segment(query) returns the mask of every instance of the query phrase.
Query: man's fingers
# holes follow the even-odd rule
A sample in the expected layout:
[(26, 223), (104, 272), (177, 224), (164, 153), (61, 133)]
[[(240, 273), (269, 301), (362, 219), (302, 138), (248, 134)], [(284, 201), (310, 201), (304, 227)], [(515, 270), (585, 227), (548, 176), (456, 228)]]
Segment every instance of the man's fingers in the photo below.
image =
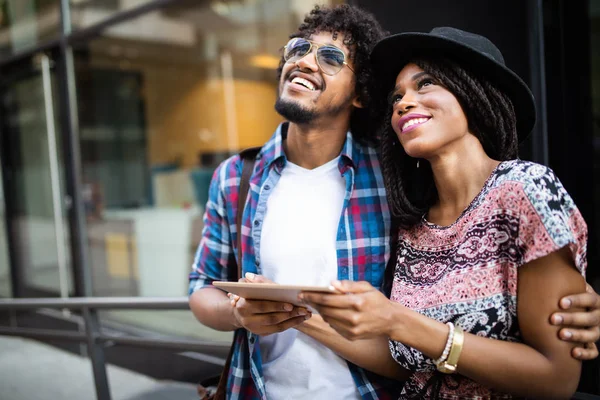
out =
[(231, 305), (234, 307), (235, 307), (237, 303), (240, 299), (240, 297), (239, 296), (232, 293), (229, 293), (227, 294), (230, 300)]
[(590, 284), (586, 282), (586, 292), (596, 294), (595, 290), (593, 288)]
[(271, 314), (264, 314), (252, 317), (245, 327), (252, 332), (259, 335), (268, 335), (274, 333), (281, 332), (300, 324), (311, 317), (310, 313), (303, 315), (293, 315), (290, 313), (273, 313)]
[(258, 314), (278, 312), (290, 312), (294, 309), (294, 305), (287, 303), (276, 302), (272, 301), (260, 300), (249, 300), (241, 297), (237, 304), (237, 308), (242, 312), (246, 314)]
[(289, 319), (277, 325), (277, 329), (279, 329), (275, 332), (282, 332), (289, 329), (294, 327), (303, 323), (311, 317), (311, 316), (310, 312), (309, 314), (292, 318)]
[(598, 357), (599, 353), (596, 345), (593, 343), (585, 348), (577, 347), (572, 349), (572, 356), (577, 359), (584, 361), (592, 360)]
[(259, 325), (263, 326), (274, 325), (279, 325), (291, 319), (299, 318), (300, 317), (304, 318), (304, 317), (309, 314), (305, 312), (303, 315), (298, 315), (298, 313), (293, 313), (282, 312), (278, 313), (274, 313), (264, 314), (258, 315), (253, 318), (254, 320), (253, 325)]
[(600, 299), (598, 295), (594, 292), (595, 293), (583, 293), (575, 295), (571, 295), (563, 297), (560, 301), (560, 305), (562, 309), (581, 308), (598, 308)]
[(571, 342), (584, 343), (592, 344), (598, 340), (598, 336), (600, 335), (599, 328), (595, 327), (594, 328), (582, 329), (564, 328), (559, 331), (559, 337), (563, 340)]
[[(600, 310), (594, 310), (587, 312), (556, 313), (552, 314), (551, 320), (552, 324), (556, 325), (571, 326), (578, 328), (596, 327), (600, 325)], [(595, 339), (597, 340), (600, 339), (600, 337)]]

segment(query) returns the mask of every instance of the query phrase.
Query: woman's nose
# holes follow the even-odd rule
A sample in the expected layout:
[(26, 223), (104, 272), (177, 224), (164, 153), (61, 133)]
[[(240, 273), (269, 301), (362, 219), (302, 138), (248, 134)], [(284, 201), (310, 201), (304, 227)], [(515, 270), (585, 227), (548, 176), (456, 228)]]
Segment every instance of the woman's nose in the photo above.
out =
[(400, 114), (404, 114), (409, 110), (417, 106), (417, 101), (415, 97), (412, 93), (408, 92), (407, 92), (397, 104), (396, 107), (396, 112)]

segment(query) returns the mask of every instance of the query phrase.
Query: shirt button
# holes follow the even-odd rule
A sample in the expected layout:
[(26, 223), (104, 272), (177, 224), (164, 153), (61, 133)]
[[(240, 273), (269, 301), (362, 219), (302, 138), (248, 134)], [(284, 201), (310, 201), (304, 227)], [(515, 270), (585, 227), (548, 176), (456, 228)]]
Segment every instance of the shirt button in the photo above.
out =
[(254, 226), (258, 227), (260, 225), (260, 221), (259, 220), (255, 220), (254, 222)]
[(255, 265), (258, 266), (260, 265), (260, 263), (258, 259), (255, 259)]
[(269, 185), (265, 185), (264, 190), (268, 191), (269, 189), (270, 191), (270, 186)]
[(249, 339), (250, 344), (254, 344), (255, 342), (255, 337), (253, 336), (252, 335)]

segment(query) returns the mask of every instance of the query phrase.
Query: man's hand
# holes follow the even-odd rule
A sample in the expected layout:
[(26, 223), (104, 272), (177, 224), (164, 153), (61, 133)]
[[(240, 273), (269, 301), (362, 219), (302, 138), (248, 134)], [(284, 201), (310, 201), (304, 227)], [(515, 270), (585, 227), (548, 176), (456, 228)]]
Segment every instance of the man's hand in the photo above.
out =
[[(234, 315), (239, 326), (255, 334), (264, 336), (284, 331), (301, 324), (306, 320), (311, 317), (310, 311), (303, 307), (298, 307), (291, 304), (272, 301), (260, 300), (251, 300), (230, 294), (231, 303), (234, 308)], [(259, 275), (251, 274), (247, 273), (245, 278), (239, 280), (243, 282), (264, 283), (274, 283)]]
[(559, 336), (562, 340), (573, 342), (584, 343), (583, 347), (574, 347), (572, 353), (573, 357), (580, 360), (591, 360), (599, 356), (598, 350), (595, 342), (600, 339), (600, 297), (588, 283), (587, 285), (586, 292), (575, 295), (567, 296), (563, 297), (559, 302), (561, 309), (566, 310), (577, 307), (588, 310), (584, 312), (557, 312), (551, 315), (551, 324), (564, 326), (559, 332)]

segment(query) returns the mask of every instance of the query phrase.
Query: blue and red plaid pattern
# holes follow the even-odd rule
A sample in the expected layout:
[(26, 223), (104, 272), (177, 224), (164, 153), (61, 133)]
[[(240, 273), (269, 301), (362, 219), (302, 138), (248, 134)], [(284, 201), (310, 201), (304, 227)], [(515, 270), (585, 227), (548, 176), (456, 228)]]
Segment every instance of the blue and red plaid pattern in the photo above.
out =
[[(339, 160), (339, 172), (346, 182), (345, 202), (339, 225), (337, 240), (338, 279), (367, 280), (375, 287), (380, 287), (390, 248), (390, 215), (378, 159), (375, 149), (359, 145), (349, 132)], [(235, 268), (238, 245), (238, 235), (236, 224), (238, 193), (242, 168), (240, 157), (236, 155), (223, 162), (215, 171), (210, 187), (204, 220), (203, 234), (190, 276), (189, 294), (209, 286), (216, 280), (227, 280), (227, 268)], [(282, 146), (287, 130), (287, 124), (280, 125), (270, 140), (264, 145), (259, 153), (250, 182), (250, 189), (242, 221), (241, 247), (243, 252), (243, 274), (250, 272), (260, 274), (260, 235), (268, 197), (278, 180), (287, 161)], [(235, 350), (229, 373), (227, 394), (229, 399), (266, 399), (258, 336), (244, 330), (238, 330), (235, 335)], [(397, 398), (402, 384), (370, 373), (349, 363), (350, 370), (363, 399), (380, 399)]]

